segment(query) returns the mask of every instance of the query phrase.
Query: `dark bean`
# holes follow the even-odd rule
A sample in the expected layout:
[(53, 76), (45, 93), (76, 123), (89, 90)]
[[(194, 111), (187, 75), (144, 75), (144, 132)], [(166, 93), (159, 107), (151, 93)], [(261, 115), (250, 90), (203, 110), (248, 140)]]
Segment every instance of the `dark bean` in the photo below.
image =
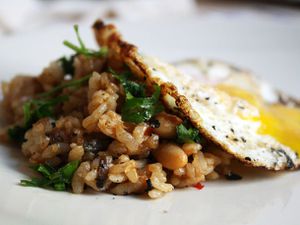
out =
[(108, 174), (109, 166), (111, 163), (111, 158), (107, 156), (100, 156), (100, 160), (99, 164), (98, 173), (97, 181), (96, 182), (97, 186), (100, 190), (104, 190), (105, 180), (106, 182)]
[(86, 152), (90, 152), (95, 153), (99, 152), (101, 146), (100, 139), (99, 141), (95, 139), (91, 140), (87, 140), (89, 141), (85, 140), (83, 146), (83, 147)]
[(153, 188), (153, 187), (152, 183), (150, 179), (147, 179), (146, 182), (147, 186), (146, 191), (147, 192), (151, 191)]
[(104, 188), (104, 185), (107, 178), (106, 176), (100, 176), (96, 178), (96, 184), (97, 186), (100, 190)]
[(50, 138), (50, 144), (65, 142), (68, 142), (68, 136), (65, 131), (55, 128), (52, 131), (46, 135)]
[(159, 120), (152, 118), (154, 119), (150, 119), (149, 121), (149, 125), (153, 128), (159, 128), (160, 127), (160, 123)]
[(240, 180), (243, 178), (239, 175), (232, 172), (230, 172), (224, 176), (227, 178), (225, 179), (233, 181)]
[(83, 147), (86, 152), (91, 152), (95, 154), (99, 152), (99, 151), (103, 151), (107, 149), (109, 144), (111, 143), (111, 138), (109, 138), (105, 136), (101, 135), (101, 136), (96, 134), (92, 134), (90, 135), (85, 137), (84, 140)]
[(55, 119), (50, 118), (49, 120), (52, 127), (53, 129), (56, 125), (56, 123)]
[(83, 156), (82, 160), (84, 161), (88, 161), (93, 160), (96, 156), (97, 155), (91, 152), (88, 152), (86, 151)]

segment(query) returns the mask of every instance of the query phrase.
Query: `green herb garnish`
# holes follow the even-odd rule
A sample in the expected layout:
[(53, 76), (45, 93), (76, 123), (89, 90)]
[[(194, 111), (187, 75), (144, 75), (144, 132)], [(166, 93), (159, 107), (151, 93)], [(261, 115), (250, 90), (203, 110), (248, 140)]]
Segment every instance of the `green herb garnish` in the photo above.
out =
[(24, 117), (24, 123), (25, 127), (29, 127), (35, 122), (42, 118), (46, 117), (50, 117), (53, 118), (54, 116), (54, 110), (55, 106), (68, 100), (68, 96), (58, 96), (58, 97), (51, 99), (47, 100), (41, 99), (33, 99), (27, 102), (23, 105)]
[(33, 99), (28, 101), (24, 103), (23, 107), (24, 117), (24, 122), (22, 126), (18, 125), (8, 129), (8, 135), (11, 140), (19, 142), (24, 142), (24, 136), (27, 130), (29, 130), (35, 122), (42, 118), (48, 117), (53, 118), (55, 117), (54, 112), (57, 105), (64, 102), (68, 100), (68, 96), (58, 96), (53, 98), (52, 96), (57, 93), (61, 91), (65, 88), (76, 87), (80, 86), (87, 82), (92, 75), (88, 75), (76, 80), (72, 80), (55, 87), (49, 91), (39, 94), (37, 99)]
[(74, 44), (66, 40), (62, 43), (66, 46), (73, 50), (78, 54), (84, 55), (88, 57), (103, 57), (107, 55), (108, 51), (108, 49), (103, 47), (98, 51), (93, 50), (86, 48), (86, 47), (81, 38), (79, 34), (79, 30), (78, 25), (74, 25), (74, 28), (78, 42), (79, 42), (79, 46), (77, 46)]
[(60, 103), (64, 102), (68, 100), (68, 96), (58, 96), (58, 97), (51, 99), (33, 99), (28, 101), (24, 103), (23, 107), (24, 117), (24, 121), (23, 126), (21, 126), (17, 125), (9, 129), (8, 130), (8, 134), (9, 138), (13, 141), (22, 142), (24, 142), (24, 136), (27, 130), (29, 130), (32, 126), (32, 125), (40, 119), (46, 117), (54, 118), (54, 110), (56, 105)]
[(115, 73), (114, 71), (110, 69), (110, 72), (118, 79), (120, 83), (125, 89), (126, 97), (124, 104), (122, 106), (121, 111), (122, 119), (127, 122), (139, 123), (150, 120), (154, 116), (165, 109), (159, 100), (160, 94), (160, 86), (154, 86), (155, 90), (151, 97), (146, 97), (145, 85), (129, 80), (131, 73), (127, 72), (120, 74)]
[(200, 134), (199, 136), (199, 131), (191, 125), (186, 121), (184, 121), (184, 123), (177, 126), (176, 128), (177, 138), (177, 142), (181, 144), (193, 142), (200, 143), (201, 141)]
[(130, 99), (130, 95), (136, 97), (146, 97), (145, 90), (145, 86), (144, 84), (140, 84), (136, 82), (130, 80), (128, 79), (132, 76), (131, 72), (127, 71), (120, 74), (118, 74), (111, 69), (109, 69), (109, 72), (113, 74), (116, 79), (118, 80), (125, 90), (126, 94), (131, 94), (128, 96)]
[(24, 127), (26, 126), (21, 126), (17, 125), (13, 127), (8, 129), (7, 133), (9, 138), (11, 141), (15, 141), (19, 143), (21, 143), (25, 141), (24, 137), (26, 132), (29, 128)]
[(130, 96), (131, 93), (126, 93), (126, 100), (121, 109), (122, 118), (124, 121), (136, 123), (140, 123), (146, 121), (147, 121), (160, 112), (164, 110), (164, 108), (162, 104), (161, 104), (159, 100), (160, 94), (160, 87), (156, 85), (155, 90), (152, 96), (150, 97), (144, 97), (146, 98)]
[(64, 89), (70, 87), (74, 87), (72, 88), (78, 87), (82, 85), (87, 81), (89, 80), (92, 75), (90, 74), (88, 75), (83, 77), (79, 79), (69, 81), (55, 87), (50, 90), (50, 91), (42, 93), (39, 95), (37, 96), (42, 97), (48, 97)]
[(75, 55), (73, 55), (68, 58), (64, 56), (57, 60), (60, 62), (65, 74), (73, 75), (74, 73), (74, 65), (73, 67), (74, 59)]
[(39, 173), (42, 177), (38, 178), (33, 178), (30, 180), (21, 180), (20, 184), (23, 186), (41, 187), (44, 188), (52, 188), (58, 191), (64, 191), (70, 186), (74, 172), (75, 172), (79, 165), (80, 161), (76, 160), (78, 161), (73, 161), (58, 169), (55, 169), (45, 164), (41, 164), (31, 168), (34, 170)]

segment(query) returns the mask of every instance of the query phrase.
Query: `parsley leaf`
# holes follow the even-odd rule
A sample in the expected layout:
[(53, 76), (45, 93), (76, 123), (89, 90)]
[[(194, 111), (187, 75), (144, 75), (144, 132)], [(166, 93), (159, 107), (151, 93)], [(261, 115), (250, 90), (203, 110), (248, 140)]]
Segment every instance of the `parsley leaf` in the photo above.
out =
[(55, 172), (54, 168), (51, 167), (46, 164), (39, 164), (39, 165), (31, 167), (34, 170), (40, 173), (46, 178), (48, 179), (51, 175), (52, 174)]
[(68, 58), (64, 56), (57, 60), (60, 62), (65, 74), (73, 75), (74, 73), (74, 68), (73, 64), (75, 55), (73, 55)]
[(75, 160), (77, 161), (73, 161), (58, 169), (55, 169), (45, 164), (41, 164), (36, 166), (31, 169), (33, 169), (39, 173), (42, 177), (38, 178), (33, 178), (30, 180), (21, 180), (20, 184), (23, 186), (29, 186), (47, 188), (52, 188), (55, 190), (60, 191), (64, 191), (70, 186), (72, 179), (74, 173), (78, 167), (80, 162), (79, 160)]
[(24, 142), (24, 136), (27, 130), (31, 128), (34, 123), (40, 119), (45, 117), (49, 117), (54, 118), (54, 114), (55, 106), (68, 100), (68, 96), (60, 96), (53, 98), (48, 98), (65, 88), (72, 87), (77, 87), (82, 85), (90, 79), (91, 75), (86, 76), (79, 79), (70, 81), (57, 86), (50, 90), (50, 91), (39, 94), (37, 99), (33, 99), (28, 101), (24, 103), (23, 107), (24, 117), (24, 121), (23, 126), (17, 125), (13, 127), (8, 129), (8, 135), (10, 140), (19, 142), (20, 143)]
[(193, 126), (189, 124), (185, 121), (184, 123), (177, 126), (176, 128), (177, 138), (177, 142), (181, 144), (187, 143), (194, 142), (200, 143), (201, 142), (201, 138), (200, 137), (199, 132), (196, 128), (192, 127)]
[(64, 45), (68, 47), (74, 51), (78, 54), (80, 54), (84, 55), (88, 57), (104, 57), (107, 55), (108, 51), (108, 49), (106, 48), (102, 48), (98, 51), (96, 51), (86, 48), (86, 47), (83, 42), (79, 34), (79, 30), (78, 25), (74, 25), (74, 28), (78, 42), (79, 42), (79, 46), (77, 46), (70, 42), (65, 40), (63, 43)]
[(45, 92), (39, 95), (39, 97), (48, 97), (66, 88), (71, 87), (77, 87), (82, 85), (87, 81), (89, 80), (92, 75), (90, 74), (88, 75), (83, 77), (79, 79), (69, 81), (55, 87), (50, 90), (51, 91)]
[(160, 92), (160, 88), (159, 86), (155, 86), (155, 90), (152, 96), (143, 98), (144, 97), (138, 97), (130, 96), (128, 99), (128, 94), (126, 94), (127, 98), (121, 109), (122, 118), (124, 121), (136, 123), (140, 123), (146, 121), (150, 119), (155, 115), (164, 110), (164, 108), (162, 104), (161, 104), (159, 100)]
[(124, 103), (121, 108), (122, 119), (127, 122), (140, 123), (146, 121), (150, 119), (155, 115), (164, 110), (163, 106), (159, 100), (160, 94), (160, 87), (156, 85), (154, 93), (151, 97), (146, 97), (145, 85), (129, 80), (129, 79), (132, 74), (128, 71), (118, 74), (110, 68), (109, 72), (113, 74), (116, 79), (118, 80), (125, 90), (126, 98)]
[(29, 127), (34, 123), (40, 119), (46, 117), (54, 117), (54, 108), (57, 104), (62, 103), (68, 100), (68, 96), (58, 96), (58, 97), (51, 99), (47, 100), (41, 99), (34, 99), (27, 102), (23, 105), (24, 117), (24, 123), (25, 127)]
[[(118, 74), (111, 69), (109, 69), (109, 72), (113, 74), (115, 78), (119, 81), (122, 86), (124, 87), (126, 94), (129, 93), (133, 96), (136, 97), (146, 97), (145, 90), (145, 86), (144, 84), (140, 84), (136, 82), (129, 80), (129, 78), (133, 75), (128, 71), (124, 72), (120, 74)], [(130, 94), (128, 97), (130, 98)]]
[(25, 141), (24, 136), (26, 132), (28, 129), (28, 128), (21, 126), (17, 125), (13, 127), (8, 129), (7, 133), (10, 140), (13, 141), (17, 141), (15, 142), (21, 143)]
[(28, 101), (24, 103), (23, 107), (24, 117), (24, 121), (23, 126), (17, 125), (11, 128), (9, 128), (7, 132), (9, 137), (11, 141), (16, 141), (20, 143), (24, 142), (25, 141), (24, 136), (27, 130), (29, 130), (35, 122), (36, 122), (40, 119), (45, 117), (49, 117), (53, 118), (54, 116), (54, 110), (56, 105), (60, 103), (64, 102), (68, 100), (68, 96), (58, 96), (58, 97), (51, 99), (33, 99)]
[(49, 180), (44, 178), (33, 178), (30, 180), (21, 180), (20, 183), (22, 186), (40, 187), (47, 187), (49, 184)]

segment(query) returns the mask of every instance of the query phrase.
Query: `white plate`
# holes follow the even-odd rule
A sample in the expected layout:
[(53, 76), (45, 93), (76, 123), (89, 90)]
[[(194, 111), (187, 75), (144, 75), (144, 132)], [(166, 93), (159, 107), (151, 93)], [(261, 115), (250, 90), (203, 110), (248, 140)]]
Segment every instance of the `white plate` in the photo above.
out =
[[(201, 191), (191, 188), (175, 191), (158, 200), (149, 200), (138, 197), (126, 196), (122, 197), (105, 194), (90, 193), (78, 195), (35, 188), (25, 188), (18, 185), (19, 180), (25, 178), (29, 171), (25, 160), (17, 149), (1, 146), (0, 153), (0, 223), (10, 225), (16, 224), (33, 225), (56, 225), (96, 224), (113, 225), (118, 224), (127, 225), (200, 224), (211, 225), (230, 224), (279, 225), (286, 224), (291, 225), (299, 223), (298, 213), (300, 197), (300, 186), (299, 171), (276, 174), (256, 170), (250, 174), (245, 175), (242, 181), (232, 182), (223, 180), (205, 183), (205, 188)], [(226, 20), (222, 22), (213, 20), (201, 21), (194, 19), (187, 19), (175, 21), (164, 21), (158, 25), (149, 23), (119, 24), (127, 39), (141, 46), (144, 52), (169, 60), (176, 60), (181, 58), (199, 56), (215, 58), (236, 63), (252, 70), (264, 76), (277, 86), (299, 97), (300, 52), (299, 45), (299, 24), (294, 23), (284, 24), (267, 21), (259, 23), (249, 21), (246, 25), (238, 21), (233, 22)], [(27, 73), (38, 73), (47, 62), (69, 52), (60, 44), (63, 39), (74, 39), (71, 26), (62, 25), (45, 29), (37, 33), (24, 34), (14, 37), (0, 39), (0, 78), (7, 80), (15, 73), (20, 72)], [(83, 28), (83, 36), (92, 46), (92, 37), (87, 28)]]

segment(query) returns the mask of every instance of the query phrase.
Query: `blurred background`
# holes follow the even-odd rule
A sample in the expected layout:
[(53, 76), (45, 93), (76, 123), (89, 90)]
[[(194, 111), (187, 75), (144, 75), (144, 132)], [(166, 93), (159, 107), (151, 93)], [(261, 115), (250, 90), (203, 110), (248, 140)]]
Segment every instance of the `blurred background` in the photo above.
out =
[(140, 21), (147, 20), (158, 21), (164, 19), (175, 17), (200, 16), (199, 20), (211, 17), (234, 17), (240, 19), (243, 17), (250, 19), (253, 17), (265, 17), (265, 19), (274, 19), (283, 21), (289, 18), (299, 20), (300, 16), (300, 0), (271, 0), (245, 1), (241, 0), (237, 1), (223, 0), (1, 0), (0, 11), (0, 33), (3, 35), (11, 35), (19, 32), (36, 30), (46, 26), (50, 26), (59, 23), (76, 23), (86, 21), (90, 21), (97, 17), (99, 17), (115, 21)]
[(95, 45), (90, 30), (90, 26), (96, 18), (101, 18), (114, 23), (119, 27), (126, 38), (140, 47), (144, 53), (156, 56), (170, 62), (188, 58), (202, 57), (226, 61), (250, 70), (268, 80), (278, 88), (284, 89), (291, 94), (300, 98), (299, 86), (300, 82), (300, 0), (231, 1), (227, 0), (72, 0), (1, 0), (0, 9), (0, 77), (7, 77), (19, 72), (38, 73), (49, 61), (69, 52), (61, 44), (62, 40), (67, 39), (75, 40), (71, 25), (76, 24), (80, 25), (82, 36), (91, 46)]

